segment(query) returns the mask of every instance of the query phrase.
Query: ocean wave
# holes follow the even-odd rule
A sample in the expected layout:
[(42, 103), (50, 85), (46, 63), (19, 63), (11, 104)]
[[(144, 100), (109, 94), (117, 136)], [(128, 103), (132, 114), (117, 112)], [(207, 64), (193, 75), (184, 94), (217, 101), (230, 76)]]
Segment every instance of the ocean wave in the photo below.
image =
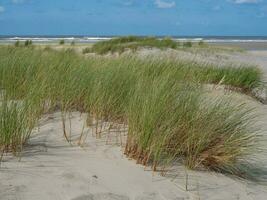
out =
[(111, 39), (111, 37), (2, 37), (4, 38), (0, 38), (0, 41), (10, 42), (21, 41), (32, 40), (34, 42), (50, 42), (62, 40), (70, 41), (87, 42), (94, 42), (98, 41), (107, 40)]
[(107, 40), (112, 39), (112, 37), (86, 37), (87, 40)]
[(174, 38), (174, 40), (179, 41), (201, 41), (206, 39), (203, 38)]

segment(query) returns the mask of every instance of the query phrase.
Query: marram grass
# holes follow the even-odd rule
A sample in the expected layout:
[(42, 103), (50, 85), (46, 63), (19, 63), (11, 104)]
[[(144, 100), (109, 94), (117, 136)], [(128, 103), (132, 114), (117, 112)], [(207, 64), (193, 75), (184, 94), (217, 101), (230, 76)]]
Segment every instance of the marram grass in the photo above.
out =
[[(249, 163), (251, 156), (257, 151), (260, 135), (253, 128), (253, 112), (248, 106), (231, 102), (231, 99), (212, 99), (206, 96), (201, 87), (202, 83), (222, 83), (249, 91), (261, 84), (261, 72), (255, 67), (220, 67), (189, 62), (183, 62), (164, 60), (140, 60), (134, 57), (106, 58), (85, 58), (69, 50), (59, 51), (28, 48), (0, 47), (0, 85), (5, 97), (2, 101), (0, 113), (1, 124), (0, 129), (0, 148), (4, 151), (11, 150), (15, 152), (20, 150), (28, 139), (35, 124), (44, 112), (57, 108), (62, 111), (63, 127), (66, 113), (76, 111), (84, 112), (96, 119), (112, 122), (123, 123), (129, 127), (127, 142), (125, 149), (125, 154), (143, 164), (152, 166), (154, 170), (170, 164), (178, 159), (191, 169), (204, 168), (219, 171), (225, 171), (235, 174), (240, 174), (241, 166), (245, 163)], [(25, 102), (20, 104), (15, 103), (8, 106), (9, 102)]]
[[(121, 37), (110, 39), (112, 40), (103, 41), (96, 43), (91, 47), (93, 48), (85, 48), (82, 53), (88, 53), (93, 52), (99, 54), (105, 54), (110, 52), (112, 53), (119, 52), (117, 53), (122, 53), (126, 50), (131, 49), (129, 50), (135, 51), (139, 48), (145, 47), (148, 48), (158, 48), (163, 49), (168, 48), (175, 49), (179, 47), (180, 43), (177, 41), (175, 41), (168, 37), (161, 39), (154, 37), (146, 37), (128, 36), (124, 36), (126, 37)], [(192, 42), (191, 44), (190, 42), (191, 46), (186, 45), (183, 47), (192, 47)]]
[(113, 39), (98, 42), (92, 45), (92, 47), (88, 47), (84, 48), (82, 52), (85, 54), (90, 53), (94, 53), (102, 55), (112, 53), (110, 54), (117, 53), (121, 54), (126, 51), (134, 52), (140, 49), (145, 48), (169, 49), (178, 49), (180, 50), (201, 53), (206, 53), (213, 54), (217, 52), (233, 52), (237, 51), (239, 52), (244, 50), (237, 48), (229, 48), (220, 46), (216, 46), (206, 43), (202, 40), (198, 42), (189, 40), (185, 41), (181, 41), (167, 37), (162, 38), (154, 37), (129, 36), (128, 36), (122, 36), (124, 37), (111, 38)]
[(36, 119), (38, 119), (35, 112), (29, 107), (32, 105), (27, 105), (26, 100), (25, 102), (17, 101), (7, 101), (6, 99), (2, 99), (0, 107), (0, 150), (2, 153), (9, 152), (16, 154), (22, 150), (23, 146), (28, 140), (33, 129), (36, 124)]

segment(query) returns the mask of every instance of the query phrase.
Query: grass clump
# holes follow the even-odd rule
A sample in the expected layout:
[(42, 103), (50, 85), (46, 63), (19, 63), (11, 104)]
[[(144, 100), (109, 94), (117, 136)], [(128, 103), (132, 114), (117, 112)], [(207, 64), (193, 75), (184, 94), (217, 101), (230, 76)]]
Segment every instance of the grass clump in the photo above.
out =
[(32, 40), (26, 40), (24, 44), (25, 47), (31, 46), (32, 44)]
[(59, 45), (64, 45), (65, 44), (65, 40), (63, 39), (62, 38), (59, 42)]
[(21, 102), (18, 102), (3, 100), (0, 106), (0, 150), (2, 153), (9, 152), (16, 154), (21, 151), (24, 145), (28, 139), (35, 125), (36, 119), (28, 109), (28, 106), (27, 106)]
[(193, 45), (191, 41), (188, 41), (183, 43), (183, 47), (188, 48), (192, 47)]
[(158, 167), (163, 167), (178, 159), (182, 159), (185, 165), (191, 169), (196, 169), (204, 167), (212, 170), (242, 175), (242, 166), (247, 164), (247, 156), (257, 152), (255, 143), (259, 142), (251, 125), (252, 113), (246, 106), (237, 104), (231, 104), (230, 101), (215, 99), (211, 100), (201, 95), (199, 90), (190, 86), (172, 83), (172, 85), (168, 81), (157, 83), (149, 87), (140, 84), (140, 89), (145, 95), (135, 95), (130, 105), (129, 128), (129, 135), (125, 153), (130, 157), (145, 165), (152, 163), (153, 170), (157, 170)]
[[(70, 50), (56, 51), (46, 51), (29, 48), (0, 47), (0, 85), (9, 101), (18, 101), (27, 102), (26, 111), (20, 111), (23, 107), (15, 106), (14, 112), (4, 112), (2, 119), (10, 119), (10, 128), (0, 127), (1, 135), (1, 145), (7, 149), (14, 145), (10, 139), (11, 132), (18, 133), (24, 136), (18, 139), (20, 145), (26, 142), (33, 123), (48, 109), (52, 109), (56, 107), (62, 111), (63, 125), (67, 113), (76, 110), (87, 113), (96, 120), (123, 124), (129, 128), (125, 154), (130, 157), (145, 165), (152, 165), (154, 170), (169, 165), (178, 160), (182, 161), (186, 166), (192, 169), (197, 169), (202, 167), (218, 171), (225, 171), (235, 174), (240, 174), (242, 164), (248, 162), (250, 157), (257, 149), (259, 136), (252, 126), (253, 116), (250, 108), (245, 105), (232, 102), (226, 99), (211, 99), (202, 90), (202, 83), (223, 83), (250, 90), (257, 86), (261, 80), (261, 74), (258, 69), (251, 67), (244, 68), (228, 67), (220, 67), (189, 62), (147, 59), (143, 60), (133, 57), (105, 58), (85, 58)], [(121, 43), (140, 39), (131, 37), (121, 39)], [(67, 138), (67, 134), (63, 127), (63, 134)]]
[(50, 47), (52, 46), (47, 45), (44, 47), (44, 51), (51, 51), (54, 50)]
[(93, 45), (91, 49), (87, 48), (82, 51), (85, 53), (90, 52), (94, 52), (100, 54), (105, 54), (109, 52), (113, 53), (117, 52), (121, 53), (128, 49), (134, 51), (135, 51), (139, 48), (166, 48), (170, 48), (174, 49), (178, 47), (179, 45), (180, 44), (170, 38), (165, 38), (161, 39), (154, 37), (142, 37), (132, 36), (128, 36), (126, 37), (122, 37), (116, 38), (106, 41), (102, 41), (97, 43)]
[(200, 80), (204, 82), (216, 84), (223, 84), (233, 88), (238, 88), (242, 90), (243, 92), (247, 93), (251, 93), (253, 89), (258, 87), (262, 85), (263, 83), (261, 80), (262, 74), (261, 70), (257, 68), (249, 66), (241, 66), (237, 67), (233, 66), (220, 67), (210, 66), (206, 66), (208, 67), (201, 69), (197, 69), (196, 67), (197, 70), (201, 70), (201, 72), (196, 72), (198, 75)]
[(202, 40), (201, 39), (198, 43), (199, 46), (202, 47), (206, 45), (204, 41)]
[(90, 47), (87, 47), (83, 49), (82, 52), (84, 54), (91, 53), (92, 51)]
[(20, 45), (20, 41), (18, 39), (14, 44), (15, 47), (19, 47)]

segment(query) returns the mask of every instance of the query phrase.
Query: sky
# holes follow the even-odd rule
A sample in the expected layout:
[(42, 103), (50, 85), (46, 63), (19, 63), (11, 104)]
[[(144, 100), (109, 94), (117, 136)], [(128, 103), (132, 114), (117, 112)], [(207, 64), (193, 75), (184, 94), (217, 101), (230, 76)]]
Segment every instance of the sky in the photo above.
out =
[(212, 35), (225, 36), (267, 36), (267, 0), (0, 0), (0, 35), (89, 35), (93, 36), (116, 35), (151, 35), (172, 36), (176, 35), (197, 36), (207, 36)]

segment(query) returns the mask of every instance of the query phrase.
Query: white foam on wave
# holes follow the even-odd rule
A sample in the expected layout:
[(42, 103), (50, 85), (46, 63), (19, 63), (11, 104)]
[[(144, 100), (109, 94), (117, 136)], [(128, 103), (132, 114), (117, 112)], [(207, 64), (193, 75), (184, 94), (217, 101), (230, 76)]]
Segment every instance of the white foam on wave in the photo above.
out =
[(261, 43), (263, 42), (267, 42), (267, 39), (214, 39), (198, 38), (176, 38), (173, 40), (180, 41), (203, 41), (213, 43), (223, 43), (227, 42), (232, 43), (240, 43), (257, 42)]
[(110, 37), (8, 37), (4, 38), (0, 38), (0, 41), (10, 42), (21, 41), (32, 40), (34, 42), (50, 42), (62, 40), (70, 41), (87, 42), (95, 42), (104, 40), (108, 40), (112, 38)]
[(176, 38), (173, 40), (180, 41), (201, 41), (205, 39), (201, 38)]
[(111, 37), (86, 37), (87, 40), (106, 40), (113, 39)]

